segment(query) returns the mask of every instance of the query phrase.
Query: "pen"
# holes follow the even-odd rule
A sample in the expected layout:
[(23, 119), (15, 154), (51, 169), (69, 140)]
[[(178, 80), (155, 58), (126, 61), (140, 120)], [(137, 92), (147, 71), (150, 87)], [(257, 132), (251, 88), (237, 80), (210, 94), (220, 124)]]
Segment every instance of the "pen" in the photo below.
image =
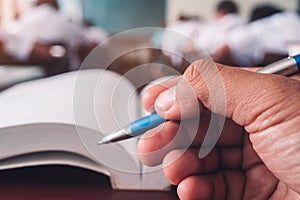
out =
[(257, 71), (257, 72), (267, 74), (278, 74), (282, 75), (287, 76), (291, 75), (300, 71), (300, 53), (299, 55), (291, 56), (266, 66)]
[[(131, 123), (124, 128), (112, 134), (105, 137), (100, 141), (98, 143), (99, 145), (103, 144), (106, 144), (123, 140), (141, 135), (147, 131), (158, 126), (159, 125), (167, 121), (167, 120), (161, 117), (156, 113), (154, 113), (150, 115), (139, 119)], [(279, 61), (266, 66), (256, 72), (262, 73), (269, 74), (278, 74), (286, 76), (288, 76), (298, 72), (300, 72), (300, 53), (299, 55), (293, 56), (283, 59)]]
[(167, 120), (161, 117), (156, 113), (147, 116), (139, 119), (131, 123), (124, 128), (114, 133), (103, 138), (98, 144), (107, 144), (112, 142), (116, 142), (122, 140), (134, 137), (141, 135), (147, 131), (158, 126), (159, 125), (167, 121)]

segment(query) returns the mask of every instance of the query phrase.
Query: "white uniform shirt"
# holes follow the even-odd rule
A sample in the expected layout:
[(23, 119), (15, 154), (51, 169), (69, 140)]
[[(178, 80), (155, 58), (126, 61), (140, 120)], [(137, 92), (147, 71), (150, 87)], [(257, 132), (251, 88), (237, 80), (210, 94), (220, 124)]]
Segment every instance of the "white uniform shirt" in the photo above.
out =
[(244, 26), (245, 22), (239, 15), (235, 14), (227, 14), (219, 20), (213, 23), (204, 25), (199, 33), (199, 37), (197, 42), (200, 47), (207, 51), (209, 55), (210, 55), (214, 54), (217, 49), (222, 46), (223, 46), (228, 34), (236, 28)]
[(30, 45), (32, 44), (28, 41), (22, 40), (22, 38), (19, 38), (14, 35), (10, 34), (4, 29), (0, 26), (0, 39), (3, 44), (4, 50), (7, 54), (17, 59), (22, 60), (23, 60), (23, 58), (27, 57), (30, 52), (28, 54), (28, 47), (32, 46)]
[(178, 55), (170, 54), (171, 59), (172, 63), (176, 65), (180, 65), (181, 61), (181, 57), (184, 53), (185, 50), (189, 48), (189, 46), (194, 45), (194, 49), (199, 50), (198, 54), (208, 55), (212, 55), (218, 48), (224, 44), (228, 34), (235, 28), (243, 26), (245, 22), (239, 15), (235, 14), (228, 14), (223, 17), (215, 22), (209, 24), (205, 24), (193, 21), (183, 22), (179, 22), (167, 28), (167, 29), (178, 33), (188, 38), (179, 37), (174, 34), (165, 34), (163, 41), (163, 49), (170, 50)]
[(13, 27), (13, 33), (17, 38), (22, 39), (23, 42), (31, 45), (24, 46), (23, 52), (27, 52), (27, 54), (23, 53), (22, 57), (19, 57), (19, 59), (23, 60), (27, 59), (30, 53), (35, 42), (47, 43), (62, 42), (70, 46), (70, 47), (74, 47), (79, 44), (87, 41), (81, 28), (70, 22), (67, 19), (51, 6), (45, 4), (37, 7), (33, 8), (29, 11), (20, 17), (20, 20), (16, 21)]
[(184, 52), (188, 50), (189, 46), (191, 46), (191, 43), (195, 42), (198, 37), (198, 32), (201, 26), (201, 23), (195, 20), (191, 20), (189, 21), (179, 21), (169, 26), (168, 25), (164, 34), (163, 33), (162, 42), (162, 48), (163, 52), (165, 55), (170, 57), (171, 61), (174, 66), (180, 66)]
[(300, 19), (297, 14), (289, 12), (283, 12), (271, 16), (251, 23), (241, 28), (234, 30), (228, 38), (227, 43), (231, 49), (231, 53), (235, 63), (241, 66), (253, 66), (258, 64), (262, 62), (264, 58), (265, 53), (275, 53), (288, 54), (288, 42), (295, 41), (300, 41)]

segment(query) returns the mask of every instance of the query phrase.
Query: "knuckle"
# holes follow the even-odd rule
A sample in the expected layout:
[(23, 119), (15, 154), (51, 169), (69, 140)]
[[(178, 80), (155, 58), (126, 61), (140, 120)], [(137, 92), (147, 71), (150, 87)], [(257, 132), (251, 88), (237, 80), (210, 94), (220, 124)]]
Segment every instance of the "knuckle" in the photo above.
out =
[(184, 78), (189, 82), (192, 82), (193, 80), (198, 78), (205, 69), (205, 62), (208, 62), (204, 60), (199, 60), (194, 62), (187, 68), (187, 69), (184, 74)]

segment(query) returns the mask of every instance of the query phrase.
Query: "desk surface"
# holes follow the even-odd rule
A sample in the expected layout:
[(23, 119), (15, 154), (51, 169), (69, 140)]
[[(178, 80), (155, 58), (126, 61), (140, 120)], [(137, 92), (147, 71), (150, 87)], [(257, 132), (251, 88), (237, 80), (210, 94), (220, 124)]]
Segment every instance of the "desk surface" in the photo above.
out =
[(18, 83), (30, 80), (32, 80), (44, 77), (46, 75), (42, 67), (43, 66), (27, 66), (25, 65), (21, 66), (13, 65), (10, 65), (6, 66), (0, 66), (0, 88), (5, 88), (15, 84)]
[(119, 200), (123, 199), (138, 200), (142, 199), (145, 200), (150, 199), (169, 200), (178, 199), (175, 189), (171, 191), (167, 192), (139, 191), (120, 191), (111, 189), (108, 177), (89, 171), (72, 167), (58, 166), (45, 166), (41, 167), (34, 167), (22, 169), (3, 171), (0, 172), (0, 199), (11, 200), (21, 199), (24, 200), (33, 200), (37, 199), (50, 200), (54, 199), (57, 200), (76, 200), (99, 199), (103, 200), (110, 199)]

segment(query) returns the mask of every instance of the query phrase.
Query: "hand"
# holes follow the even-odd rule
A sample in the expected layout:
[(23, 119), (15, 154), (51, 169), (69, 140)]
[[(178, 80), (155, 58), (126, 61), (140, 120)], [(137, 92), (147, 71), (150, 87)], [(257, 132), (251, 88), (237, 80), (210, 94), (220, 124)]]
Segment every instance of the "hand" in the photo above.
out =
[[(163, 163), (163, 172), (171, 184), (178, 185), (178, 194), (181, 199), (293, 199), (300, 198), (300, 81), (276, 75), (267, 75), (221, 65), (206, 61), (198, 61), (190, 66), (183, 76), (150, 88), (144, 96), (144, 107), (149, 110), (153, 108), (163, 117), (170, 120), (158, 127), (147, 132), (141, 139), (138, 145), (139, 158), (146, 164), (152, 166)], [(221, 117), (227, 117), (220, 137), (213, 149), (205, 158), (199, 158), (198, 152), (209, 126), (211, 119), (212, 110)], [(190, 129), (196, 124), (197, 123), (196, 132)], [(197, 102), (193, 101), (192, 93), (196, 96)], [(195, 120), (200, 112), (200, 121)], [(217, 78), (219, 73), (221, 79)]]

